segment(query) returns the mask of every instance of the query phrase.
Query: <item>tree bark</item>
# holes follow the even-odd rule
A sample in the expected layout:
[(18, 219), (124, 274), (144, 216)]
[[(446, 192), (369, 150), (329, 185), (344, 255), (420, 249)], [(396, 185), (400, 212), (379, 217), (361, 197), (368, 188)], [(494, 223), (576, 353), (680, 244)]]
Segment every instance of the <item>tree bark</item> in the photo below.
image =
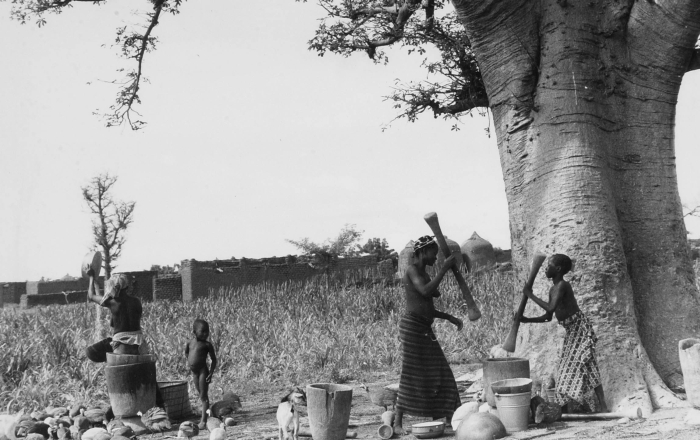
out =
[[(568, 276), (582, 310), (591, 318), (599, 338), (598, 357), (608, 404), (613, 409), (638, 404), (646, 413), (654, 406), (672, 406), (680, 403), (665, 385), (682, 386), (677, 349), (678, 340), (698, 334), (700, 302), (690, 261), (677, 186), (673, 138), (675, 105), (683, 73), (688, 69), (699, 32), (699, 13), (692, 10), (690, 1), (655, 2), (602, 0), (579, 2), (563, 0), (453, 0), (479, 63), (493, 114), (509, 209), (513, 258), (521, 283), (525, 281), (527, 262), (535, 250), (567, 254), (575, 260), (575, 270)], [(534, 375), (547, 376), (554, 373), (563, 330), (555, 324), (523, 324), (517, 352), (530, 358)], [(534, 288), (543, 297), (548, 286), (542, 274)], [(525, 315), (541, 315), (536, 305), (530, 304)]]

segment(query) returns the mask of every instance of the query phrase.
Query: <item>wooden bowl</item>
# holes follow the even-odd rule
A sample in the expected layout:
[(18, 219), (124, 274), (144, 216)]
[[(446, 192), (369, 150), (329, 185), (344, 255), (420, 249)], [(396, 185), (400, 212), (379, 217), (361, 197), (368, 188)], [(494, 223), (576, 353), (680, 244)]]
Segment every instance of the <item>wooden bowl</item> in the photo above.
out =
[(514, 379), (507, 379), (496, 381), (491, 383), (491, 388), (493, 393), (502, 394), (517, 394), (521, 393), (530, 392), (532, 387), (532, 380), (528, 378), (516, 378)]
[(435, 438), (443, 435), (445, 427), (445, 423), (441, 421), (431, 421), (429, 422), (420, 423), (412, 425), (411, 434), (420, 439), (431, 438)]
[(87, 270), (89, 268), (93, 268), (95, 280), (99, 277), (102, 261), (102, 256), (100, 252), (91, 252), (86, 255), (83, 260), (81, 267), (81, 274), (84, 279), (88, 279)]

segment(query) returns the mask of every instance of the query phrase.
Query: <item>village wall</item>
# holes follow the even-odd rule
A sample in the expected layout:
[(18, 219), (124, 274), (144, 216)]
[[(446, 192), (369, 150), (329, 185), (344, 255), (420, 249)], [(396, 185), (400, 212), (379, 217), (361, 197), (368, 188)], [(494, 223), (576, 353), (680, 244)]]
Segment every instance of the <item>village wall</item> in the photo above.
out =
[[(180, 269), (182, 280), (182, 300), (191, 301), (208, 296), (210, 291), (216, 292), (222, 288), (231, 288), (235, 289), (243, 286), (267, 283), (277, 284), (289, 281), (302, 281), (321, 273), (325, 270), (311, 261), (298, 261), (294, 258), (286, 257), (274, 257), (263, 259), (219, 260), (209, 261), (185, 260), (181, 262)], [(335, 274), (365, 269), (370, 270), (377, 270), (377, 264), (376, 257), (372, 256), (342, 258), (337, 259), (327, 268)], [(385, 265), (383, 270), (389, 269)]]
[(159, 275), (153, 278), (153, 300), (166, 300), (171, 301), (182, 300), (183, 296), (182, 289), (182, 277), (178, 274), (168, 274), (166, 275)]
[(1, 283), (0, 285), (2, 300), (3, 305), (8, 304), (20, 304), (21, 298), (22, 295), (26, 294), (26, 288), (27, 282), (11, 282), (7, 283)]
[(27, 309), (39, 306), (58, 305), (81, 303), (87, 303), (87, 290), (82, 291), (75, 291), (63, 293), (33, 294), (28, 294), (22, 295), (20, 302), (22, 308), (27, 308)]

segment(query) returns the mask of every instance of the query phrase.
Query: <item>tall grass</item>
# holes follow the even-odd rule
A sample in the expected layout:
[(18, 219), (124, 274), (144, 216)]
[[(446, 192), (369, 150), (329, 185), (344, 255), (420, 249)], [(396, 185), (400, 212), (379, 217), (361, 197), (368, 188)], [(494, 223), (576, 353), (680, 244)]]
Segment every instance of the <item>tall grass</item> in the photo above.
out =
[[(324, 381), (371, 380), (385, 373), (397, 373), (400, 366), (398, 323), (404, 308), (403, 287), (372, 282), (369, 274), (359, 272), (347, 278), (321, 276), (308, 282), (290, 282), (280, 285), (261, 285), (210, 292), (209, 298), (187, 303), (158, 301), (144, 304), (143, 327), (158, 357), (158, 380), (190, 380), (183, 352), (184, 345), (191, 336), (192, 321), (197, 318), (207, 319), (211, 326), (211, 340), (217, 351), (220, 367), (214, 377), (211, 394), (215, 400), (224, 389), (241, 393), (280, 389), (290, 385)], [(67, 305), (42, 307), (26, 311), (9, 308), (0, 310), (0, 408), (13, 410), (43, 408), (50, 405), (62, 405), (79, 401), (92, 404), (108, 402), (102, 364), (94, 364), (85, 358), (85, 348), (93, 342), (95, 306)], [(441, 285), (442, 296), (435, 301), (437, 308), (462, 318), (466, 323), (460, 333), (449, 323), (438, 321), (433, 327), (450, 362), (462, 362), (485, 356), (490, 348), (501, 341), (510, 326), (514, 281), (511, 273), (492, 273), (466, 277), (482, 313), (482, 319), (473, 323), (467, 321), (461, 295), (453, 277), (449, 274)], [(695, 262), (696, 276), (700, 274), (700, 262)], [(191, 387), (190, 396), (194, 400), (195, 394)]]
[[(368, 274), (359, 272), (347, 278), (322, 276), (307, 282), (290, 282), (279, 285), (261, 285), (210, 292), (210, 297), (187, 303), (158, 301), (144, 304), (143, 328), (157, 357), (158, 380), (181, 380), (189, 377), (184, 355), (184, 345), (191, 336), (192, 321), (198, 317), (207, 320), (211, 327), (211, 340), (216, 350), (219, 362), (211, 394), (215, 397), (224, 390), (253, 391), (319, 381), (365, 380), (385, 372), (396, 373), (400, 366), (398, 323), (404, 308), (403, 287), (369, 282)], [(83, 305), (41, 307), (27, 311), (2, 309), (0, 316), (0, 408), (36, 408), (82, 401), (88, 404), (107, 402), (103, 364), (93, 364), (85, 357), (85, 348), (93, 342), (94, 307)], [(465, 319), (465, 328), (459, 333), (450, 323), (436, 322), (435, 331), (449, 359), (454, 362), (481, 357), (507, 332), (513, 285), (511, 275), (494, 273), (467, 278), (484, 316), (474, 324), (467, 321), (458, 287), (453, 277), (449, 274), (441, 286), (442, 297), (436, 300), (436, 307)]]

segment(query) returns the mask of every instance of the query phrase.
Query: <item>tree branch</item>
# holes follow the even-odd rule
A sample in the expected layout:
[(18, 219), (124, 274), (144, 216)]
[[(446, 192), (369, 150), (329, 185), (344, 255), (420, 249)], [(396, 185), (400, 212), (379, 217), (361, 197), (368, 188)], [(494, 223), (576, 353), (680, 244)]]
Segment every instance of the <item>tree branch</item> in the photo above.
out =
[[(143, 71), (143, 62), (145, 54), (150, 51), (148, 45), (154, 45), (156, 40), (150, 36), (154, 28), (158, 23), (158, 19), (165, 4), (165, 0), (159, 0), (154, 4), (154, 13), (149, 13), (150, 21), (145, 33), (143, 35), (133, 34), (123, 39), (122, 48), (123, 55), (128, 58), (134, 58), (137, 62), (137, 69), (127, 74), (128, 82), (121, 90), (117, 96), (116, 104), (111, 107), (113, 112), (109, 115), (105, 115), (107, 120), (106, 124), (108, 127), (122, 125), (126, 120), (132, 130), (138, 130), (144, 126), (145, 122), (139, 119), (132, 120), (132, 113), (142, 116), (134, 110), (134, 103), (141, 103), (138, 93), (140, 89), (141, 79), (146, 80), (142, 75)], [(123, 27), (118, 34), (119, 37), (126, 30)], [(132, 56), (131, 51), (136, 46), (136, 52)]]

